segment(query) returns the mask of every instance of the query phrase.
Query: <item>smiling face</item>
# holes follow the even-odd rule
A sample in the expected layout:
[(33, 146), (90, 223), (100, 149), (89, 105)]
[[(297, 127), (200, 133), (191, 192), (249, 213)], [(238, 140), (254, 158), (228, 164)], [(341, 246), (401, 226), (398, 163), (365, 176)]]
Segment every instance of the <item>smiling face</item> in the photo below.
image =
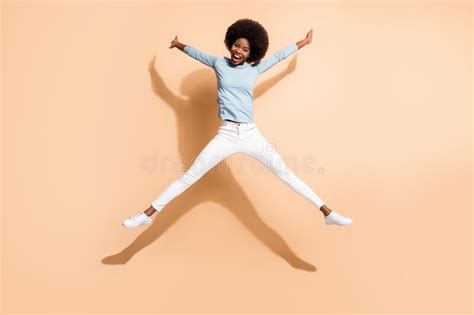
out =
[(249, 56), (250, 52), (250, 45), (248, 40), (244, 38), (238, 38), (233, 44), (230, 51), (231, 55), (231, 61), (234, 65), (243, 64)]

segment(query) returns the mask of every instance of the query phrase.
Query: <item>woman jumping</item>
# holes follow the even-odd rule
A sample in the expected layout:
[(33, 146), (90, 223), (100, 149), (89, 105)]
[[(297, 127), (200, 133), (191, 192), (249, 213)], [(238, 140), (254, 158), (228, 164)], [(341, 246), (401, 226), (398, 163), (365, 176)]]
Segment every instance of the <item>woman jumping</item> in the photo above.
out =
[(126, 218), (121, 224), (125, 227), (133, 228), (145, 224), (150, 224), (152, 220), (151, 216), (156, 212), (160, 212), (170, 201), (182, 193), (218, 163), (230, 155), (241, 152), (251, 156), (263, 163), (275, 174), (295, 191), (315, 205), (324, 215), (326, 224), (348, 225), (352, 223), (352, 219), (344, 216), (326, 206), (325, 202), (287, 166), (282, 158), (272, 145), (260, 132), (253, 118), (253, 88), (258, 76), (306, 45), (312, 42), (312, 28), (304, 39), (283, 48), (267, 58), (263, 59), (268, 49), (269, 41), (267, 32), (261, 24), (248, 18), (238, 20), (228, 27), (224, 41), (231, 57), (209, 55), (192, 46), (179, 42), (177, 35), (171, 42), (170, 49), (176, 47), (191, 57), (212, 68), (216, 74), (218, 91), (217, 101), (219, 106), (219, 111), (218, 115), (221, 121), (217, 133), (202, 150), (187, 171), (175, 180), (159, 195), (152, 201), (149, 208), (131, 217)]

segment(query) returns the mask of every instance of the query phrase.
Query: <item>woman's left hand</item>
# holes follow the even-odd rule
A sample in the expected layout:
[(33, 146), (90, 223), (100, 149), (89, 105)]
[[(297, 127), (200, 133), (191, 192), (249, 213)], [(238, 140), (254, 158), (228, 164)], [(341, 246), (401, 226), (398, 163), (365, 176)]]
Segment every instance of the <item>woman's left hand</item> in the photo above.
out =
[(310, 44), (312, 42), (312, 38), (313, 30), (311, 29), (307, 34), (305, 39), (306, 43), (306, 44)]

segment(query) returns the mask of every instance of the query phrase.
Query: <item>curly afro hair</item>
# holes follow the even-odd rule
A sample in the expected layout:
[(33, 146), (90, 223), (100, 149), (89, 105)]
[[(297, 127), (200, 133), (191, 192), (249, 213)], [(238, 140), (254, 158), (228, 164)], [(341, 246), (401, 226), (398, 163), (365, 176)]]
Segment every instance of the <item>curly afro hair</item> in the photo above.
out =
[(265, 55), (268, 49), (269, 43), (268, 33), (262, 25), (256, 21), (248, 18), (244, 18), (238, 20), (228, 27), (225, 36), (224, 42), (228, 50), (230, 51), (233, 44), (236, 40), (240, 38), (246, 38), (249, 42), (250, 48), (250, 52), (248, 57), (246, 61), (254, 65), (258, 63)]

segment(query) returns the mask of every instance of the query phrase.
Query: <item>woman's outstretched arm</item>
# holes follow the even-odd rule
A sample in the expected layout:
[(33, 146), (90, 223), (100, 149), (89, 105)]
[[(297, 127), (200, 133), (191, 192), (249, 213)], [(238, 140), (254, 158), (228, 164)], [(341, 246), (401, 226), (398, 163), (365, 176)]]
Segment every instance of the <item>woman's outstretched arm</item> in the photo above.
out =
[(170, 48), (169, 46), (170, 49), (176, 47), (188, 55), (195, 59), (212, 68), (213, 68), (216, 61), (218, 57), (213, 55), (207, 54), (190, 45), (186, 45), (180, 42), (179, 41), (177, 36), (175, 36), (175, 37), (171, 43)]
[(306, 45), (312, 43), (312, 28), (306, 35), (305, 39), (299, 41), (286, 46), (281, 49), (269, 57), (260, 61), (259, 63), (254, 66), (256, 70), (260, 73), (262, 73), (266, 71), (279, 62), (288, 57)]

